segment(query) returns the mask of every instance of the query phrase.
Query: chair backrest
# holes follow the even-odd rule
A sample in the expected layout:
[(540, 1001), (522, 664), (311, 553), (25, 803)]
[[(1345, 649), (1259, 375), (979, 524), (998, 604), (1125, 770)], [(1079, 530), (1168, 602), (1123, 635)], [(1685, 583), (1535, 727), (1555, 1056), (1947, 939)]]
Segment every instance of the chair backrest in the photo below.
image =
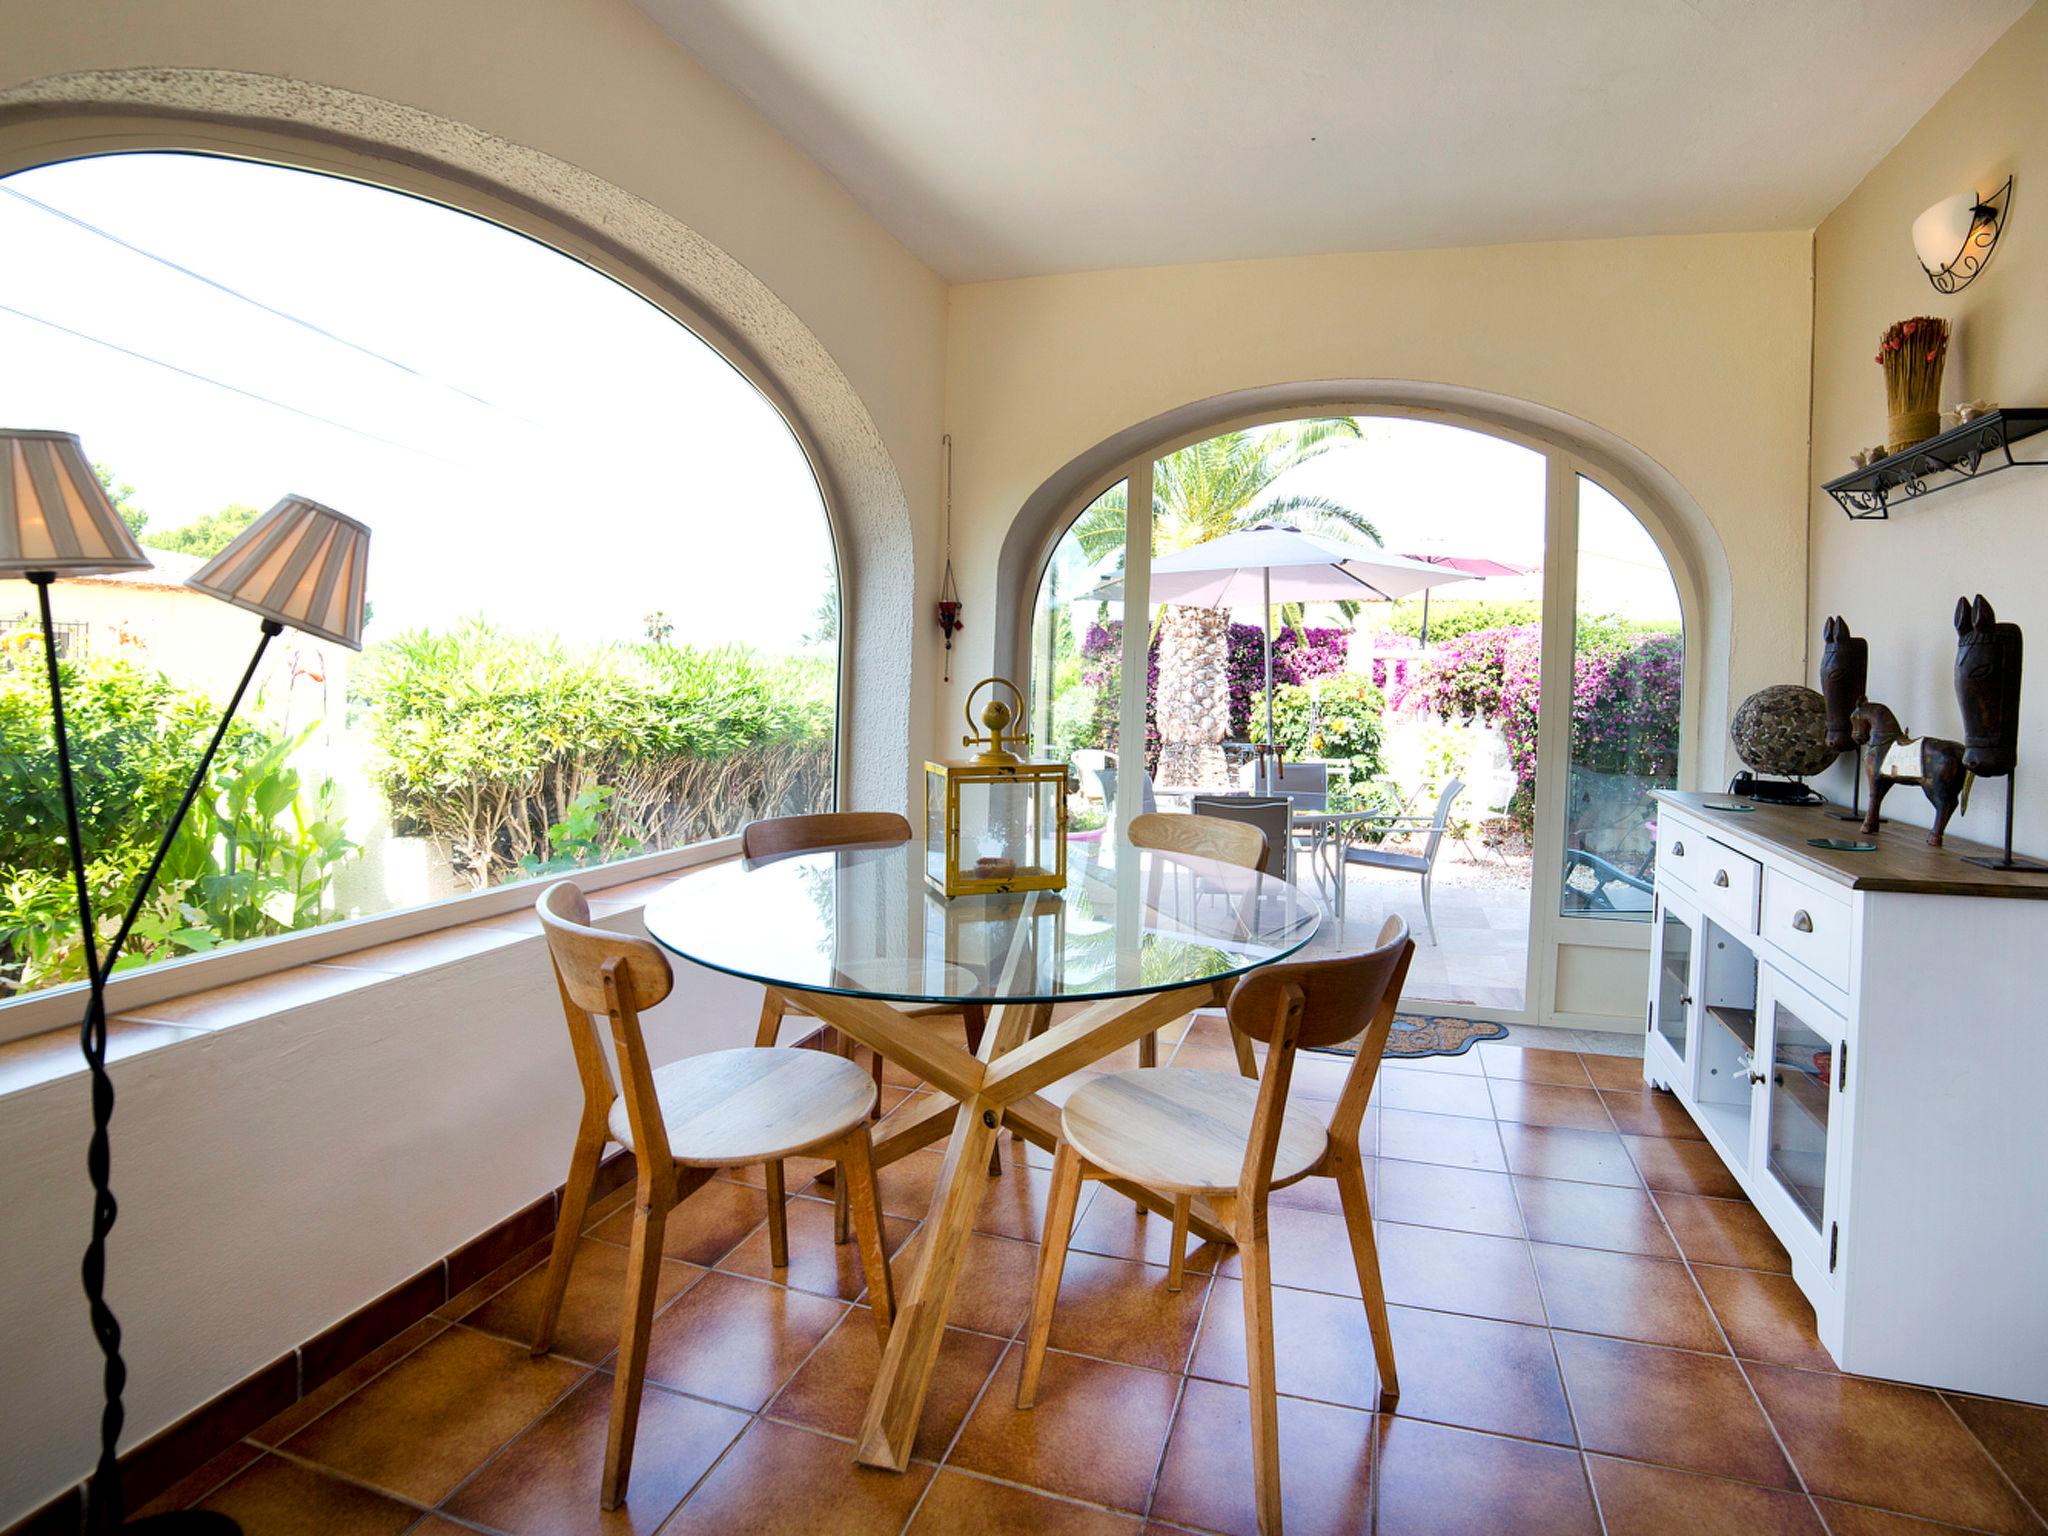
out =
[(1332, 1139), (1342, 1138), (1352, 1152), (1398, 1007), (1415, 946), (1403, 919), (1391, 915), (1383, 925), (1374, 948), (1361, 954), (1272, 965), (1254, 971), (1238, 983), (1226, 1007), (1231, 1025), (1251, 1038), (1270, 1045), (1239, 1195), (1262, 1193), (1270, 1175), (1296, 1049), (1302, 1046), (1327, 1047), (1358, 1036), (1353, 1063), (1328, 1124)]
[(1281, 795), (1290, 800), (1298, 810), (1308, 812), (1328, 810), (1329, 764), (1319, 762), (1284, 762), (1277, 773), (1267, 771), (1265, 787), (1268, 793)]
[[(1119, 770), (1113, 762), (1099, 771), (1105, 807), (1113, 810), (1116, 800)], [(1140, 814), (1156, 813), (1158, 807), (1150, 774), (1142, 774)]]
[(912, 829), (906, 817), (894, 812), (835, 812), (764, 818), (747, 823), (740, 832), (742, 857), (753, 860), (827, 848), (907, 842), (912, 838)]
[(1134, 817), (1129, 830), (1130, 841), (1137, 847), (1181, 853), (1211, 859), (1245, 869), (1259, 869), (1264, 864), (1268, 847), (1265, 832), (1251, 824), (1208, 815), (1153, 812)]
[(1448, 825), (1452, 805), (1466, 786), (1454, 775), (1445, 784), (1435, 808), (1425, 842), (1423, 857), (1433, 864)]
[(1257, 827), (1266, 837), (1266, 855), (1259, 868), (1265, 873), (1284, 879), (1287, 874), (1287, 856), (1291, 834), (1293, 802), (1282, 796), (1229, 795), (1209, 796), (1198, 795), (1191, 798), (1190, 809), (1195, 815), (1236, 821)]
[(630, 1124), (641, 1160), (661, 1178), (670, 1166), (667, 1142), (639, 1020), (639, 1011), (665, 1000), (673, 986), (673, 972), (662, 950), (652, 942), (591, 927), (588, 904), (579, 888), (565, 880), (546, 889), (536, 903), (554, 969), (585, 1098), (585, 1126), (601, 1133), (620, 1090), (615, 1084), (592, 1015), (607, 1015), (622, 1076)]

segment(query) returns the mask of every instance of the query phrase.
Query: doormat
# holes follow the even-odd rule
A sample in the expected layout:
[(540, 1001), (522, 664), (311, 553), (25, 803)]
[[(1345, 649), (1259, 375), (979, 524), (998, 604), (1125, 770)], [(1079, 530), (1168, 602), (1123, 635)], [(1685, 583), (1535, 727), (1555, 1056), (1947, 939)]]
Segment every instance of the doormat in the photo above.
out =
[[(1481, 1020), (1413, 1013), (1399, 1013), (1394, 1019), (1384, 1054), (1388, 1058), (1406, 1058), (1461, 1055), (1477, 1043), (1507, 1039), (1510, 1032), (1505, 1025)], [(1331, 1054), (1355, 1055), (1355, 1044), (1348, 1043), (1325, 1047)]]

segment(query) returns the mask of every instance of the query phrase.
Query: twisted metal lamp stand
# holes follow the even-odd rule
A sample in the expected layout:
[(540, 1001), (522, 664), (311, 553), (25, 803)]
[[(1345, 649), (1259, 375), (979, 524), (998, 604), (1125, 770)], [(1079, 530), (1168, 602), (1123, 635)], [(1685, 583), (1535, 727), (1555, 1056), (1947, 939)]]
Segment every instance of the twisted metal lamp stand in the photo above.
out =
[(117, 1448), (125, 1416), (122, 1399), (128, 1373), (120, 1351), (122, 1329), (104, 1294), (107, 1239), (119, 1213), (111, 1187), (110, 1125), (115, 1103), (114, 1087), (106, 1068), (107, 1025), (105, 988), (123, 947), (189, 810), (203, 787), (208, 771), (272, 638), (284, 627), (266, 617), (254, 652), (104, 955), (99, 953), (62, 700), (61, 674), (49, 597), (53, 572), (28, 573), (37, 590), (67, 839), (90, 991), (80, 1033), (81, 1049), (89, 1069), (93, 1127), (86, 1160), (94, 1194), (91, 1238), (80, 1268), (94, 1335), (104, 1360), (100, 1453), (87, 1490), (86, 1529), (93, 1536), (123, 1529), (165, 1536), (231, 1536), (241, 1528), (226, 1516), (204, 1512), (163, 1515), (123, 1525), (124, 1502)]

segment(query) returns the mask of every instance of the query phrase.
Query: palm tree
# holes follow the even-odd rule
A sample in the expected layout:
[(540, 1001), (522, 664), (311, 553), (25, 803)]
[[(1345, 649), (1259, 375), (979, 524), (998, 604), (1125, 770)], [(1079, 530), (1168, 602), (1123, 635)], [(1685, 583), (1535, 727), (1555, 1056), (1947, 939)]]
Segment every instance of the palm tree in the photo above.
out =
[[(1358, 511), (1322, 496), (1268, 494), (1282, 475), (1342, 442), (1364, 436), (1355, 418), (1311, 418), (1260, 431), (1233, 430), (1188, 446), (1156, 461), (1153, 476), (1153, 550), (1164, 555), (1266, 522), (1337, 537), (1358, 536), (1380, 544), (1377, 528)], [(1228, 632), (1225, 618), (1209, 610), (1168, 604), (1159, 615), (1160, 695), (1177, 701), (1160, 719), (1162, 783), (1172, 784), (1213, 782), (1221, 773), (1220, 743), (1228, 717)], [(1074, 537), (1091, 564), (1123, 550), (1126, 531), (1126, 487), (1119, 485), (1097, 500), (1075, 526)]]

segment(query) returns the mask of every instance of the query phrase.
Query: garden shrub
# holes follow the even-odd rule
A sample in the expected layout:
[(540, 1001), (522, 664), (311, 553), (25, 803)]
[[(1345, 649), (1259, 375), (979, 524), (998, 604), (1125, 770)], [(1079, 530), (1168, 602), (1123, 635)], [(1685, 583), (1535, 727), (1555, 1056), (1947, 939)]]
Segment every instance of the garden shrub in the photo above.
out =
[[(1090, 728), (1073, 745), (1098, 745), (1116, 751), (1120, 689), (1121, 621), (1091, 624), (1081, 644), (1082, 669), (1079, 680), (1094, 691)], [(1264, 696), (1264, 632), (1259, 626), (1233, 623), (1229, 628), (1229, 736), (1235, 740), (1263, 739), (1263, 715), (1253, 709), (1254, 696)], [(1340, 628), (1286, 628), (1275, 631), (1273, 663), (1276, 685), (1304, 683), (1343, 672), (1350, 635)], [(1147, 769), (1157, 764), (1160, 740), (1152, 699), (1156, 697), (1159, 661), (1157, 635), (1151, 642), (1148, 671)]]
[[(1579, 769), (1670, 782), (1676, 775), (1682, 683), (1682, 637), (1665, 627), (1608, 618), (1587, 618), (1578, 627), (1572, 709), (1574, 761)], [(1501, 728), (1517, 783), (1509, 814), (1526, 828), (1533, 824), (1538, 735), (1540, 627), (1533, 624), (1471, 631), (1433, 650), (1421, 672), (1395, 701), (1395, 706), (1449, 720), (1476, 719)]]
[[(307, 791), (289, 760), (315, 727), (284, 739), (245, 719), (233, 723), (125, 949), (121, 968), (332, 920), (324, 905), (335, 872), (357, 849), (343, 834), (328, 779)], [(217, 703), (125, 660), (96, 658), (62, 665), (67, 723), (97, 936), (110, 941), (151, 853), (220, 717)], [(0, 652), (0, 789), (8, 809), (0, 828), (0, 993), (82, 978), (86, 970), (70, 875), (40, 636), (29, 631)]]
[(445, 847), (459, 876), (478, 887), (521, 876), (524, 859), (544, 868), (571, 850), (553, 846), (559, 826), (578, 861), (601, 861), (638, 847), (667, 848), (731, 833), (758, 816), (824, 809), (830, 802), (833, 768), (832, 664), (824, 660), (776, 661), (737, 645), (703, 648), (652, 642), (573, 648), (556, 637), (512, 634), (477, 619), (442, 632), (412, 631), (376, 646), (356, 675), (353, 691), (368, 713), (374, 749), (373, 773), (402, 828), (428, 835)]
[[(1273, 717), (1275, 738), (1286, 760), (1319, 760), (1348, 763), (1352, 781), (1361, 783), (1378, 778), (1385, 772), (1382, 756), (1384, 699), (1379, 689), (1361, 674), (1340, 674), (1307, 684), (1276, 686)], [(1264, 696), (1262, 691), (1252, 698), (1253, 715), (1263, 724)]]

